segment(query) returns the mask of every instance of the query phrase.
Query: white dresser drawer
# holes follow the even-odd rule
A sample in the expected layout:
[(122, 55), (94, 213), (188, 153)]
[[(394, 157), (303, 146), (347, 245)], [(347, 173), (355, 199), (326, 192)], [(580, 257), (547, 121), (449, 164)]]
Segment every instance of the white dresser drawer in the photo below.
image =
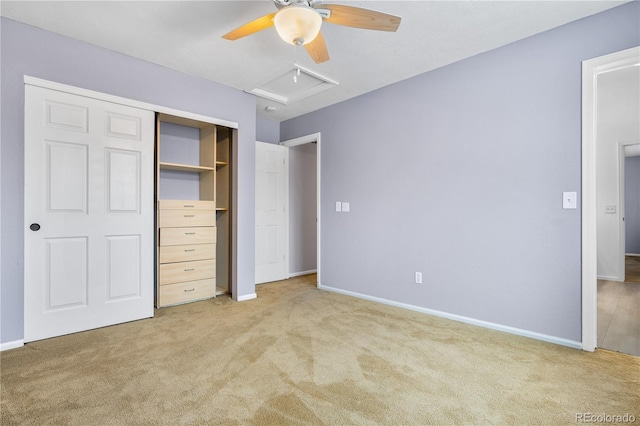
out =
[(178, 245), (199, 244), (212, 244), (216, 243), (216, 227), (195, 227), (191, 228), (160, 228), (160, 238), (159, 245), (162, 246)]
[(215, 296), (216, 285), (215, 284), (215, 279), (207, 279), (202, 280), (159, 286), (158, 303), (159, 306), (164, 306), (189, 302), (202, 299), (211, 298)]
[(159, 263), (163, 264), (167, 263), (191, 261), (199, 260), (214, 259), (216, 258), (216, 244), (195, 244), (193, 245), (188, 245), (166, 246), (160, 247), (159, 252)]
[(210, 278), (215, 278), (216, 274), (216, 262), (214, 259), (208, 260), (162, 264), (159, 267), (159, 282), (160, 286), (174, 283), (198, 280)]
[(214, 226), (216, 222), (215, 211), (213, 210), (190, 210), (186, 209), (178, 210), (167, 210), (163, 209), (159, 211), (158, 225), (160, 228), (167, 227), (191, 227)]

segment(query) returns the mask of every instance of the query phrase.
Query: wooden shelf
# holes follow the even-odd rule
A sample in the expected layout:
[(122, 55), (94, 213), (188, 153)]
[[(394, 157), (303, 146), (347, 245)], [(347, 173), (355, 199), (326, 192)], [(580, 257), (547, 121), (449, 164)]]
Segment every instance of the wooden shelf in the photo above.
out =
[(212, 171), (216, 170), (212, 167), (200, 166), (174, 163), (164, 162), (160, 162), (159, 165), (160, 169), (163, 170), (183, 171), (188, 172), (199, 172), (199, 173)]
[[(231, 279), (232, 191), (233, 144), (237, 139), (237, 130), (206, 122), (159, 113), (157, 117), (156, 160), (158, 175), (156, 179), (156, 199), (158, 203), (157, 220), (157, 289), (156, 306), (186, 302), (231, 293)], [(208, 276), (204, 279), (191, 279), (181, 271), (176, 271), (178, 283), (189, 283), (188, 288), (159, 282), (168, 272), (166, 265), (186, 262), (206, 262), (215, 264), (215, 278)], [(188, 234), (178, 235), (176, 244), (163, 246), (161, 255), (160, 242), (166, 242), (173, 229), (189, 229), (188, 235), (197, 234), (209, 228), (215, 230), (215, 236), (204, 242), (183, 241), (179, 238)], [(178, 138), (170, 132), (170, 127), (165, 126), (166, 131), (163, 135), (161, 123), (192, 128), (177, 130), (185, 133), (188, 137)], [(166, 171), (185, 172), (186, 176), (174, 176)], [(161, 199), (160, 188), (166, 188)], [(167, 299), (166, 295), (173, 296), (177, 299)], [(201, 257), (201, 253), (206, 253), (207, 258)], [(207, 218), (200, 221), (201, 216)], [(162, 256), (163, 262), (158, 261)]]

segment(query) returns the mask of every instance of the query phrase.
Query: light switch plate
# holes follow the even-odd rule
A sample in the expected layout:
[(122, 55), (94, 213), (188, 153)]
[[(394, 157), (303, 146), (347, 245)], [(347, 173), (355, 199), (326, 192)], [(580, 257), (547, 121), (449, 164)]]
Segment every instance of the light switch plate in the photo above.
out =
[(350, 210), (350, 203), (348, 202), (342, 202), (342, 212), (349, 212)]
[(336, 206), (335, 208), (336, 212), (341, 212), (342, 210), (342, 203), (339, 201), (336, 202)]
[(576, 209), (577, 207), (577, 193), (575, 192), (563, 192), (563, 209)]

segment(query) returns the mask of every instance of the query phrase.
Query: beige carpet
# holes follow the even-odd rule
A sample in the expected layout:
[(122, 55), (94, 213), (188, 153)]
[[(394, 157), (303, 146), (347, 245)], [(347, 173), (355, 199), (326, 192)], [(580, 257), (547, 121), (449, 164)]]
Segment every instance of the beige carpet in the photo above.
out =
[(263, 425), (296, 424), (363, 425), (492, 424), (541, 425), (574, 424), (578, 413), (617, 415), (631, 414), (640, 422), (640, 358), (602, 350), (590, 353), (429, 316), (315, 289), (312, 276), (259, 286), (257, 300), (237, 303), (225, 298), (157, 310), (155, 318), (34, 343), (1, 353), (1, 425), (75, 424), (80, 425), (134, 424), (252, 424)]
[(625, 278), (625, 282), (629, 282), (640, 283), (640, 256), (625, 256), (625, 266), (626, 270), (625, 273), (626, 277)]

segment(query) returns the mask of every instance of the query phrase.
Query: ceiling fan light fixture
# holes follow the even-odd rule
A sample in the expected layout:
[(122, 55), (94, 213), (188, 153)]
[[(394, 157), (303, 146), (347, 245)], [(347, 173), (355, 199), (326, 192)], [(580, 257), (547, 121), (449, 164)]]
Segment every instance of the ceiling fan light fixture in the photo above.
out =
[(295, 45), (303, 45), (312, 42), (319, 33), (322, 22), (322, 18), (319, 13), (312, 8), (302, 4), (292, 4), (282, 9), (274, 16), (274, 24), (279, 35), (285, 42)]

